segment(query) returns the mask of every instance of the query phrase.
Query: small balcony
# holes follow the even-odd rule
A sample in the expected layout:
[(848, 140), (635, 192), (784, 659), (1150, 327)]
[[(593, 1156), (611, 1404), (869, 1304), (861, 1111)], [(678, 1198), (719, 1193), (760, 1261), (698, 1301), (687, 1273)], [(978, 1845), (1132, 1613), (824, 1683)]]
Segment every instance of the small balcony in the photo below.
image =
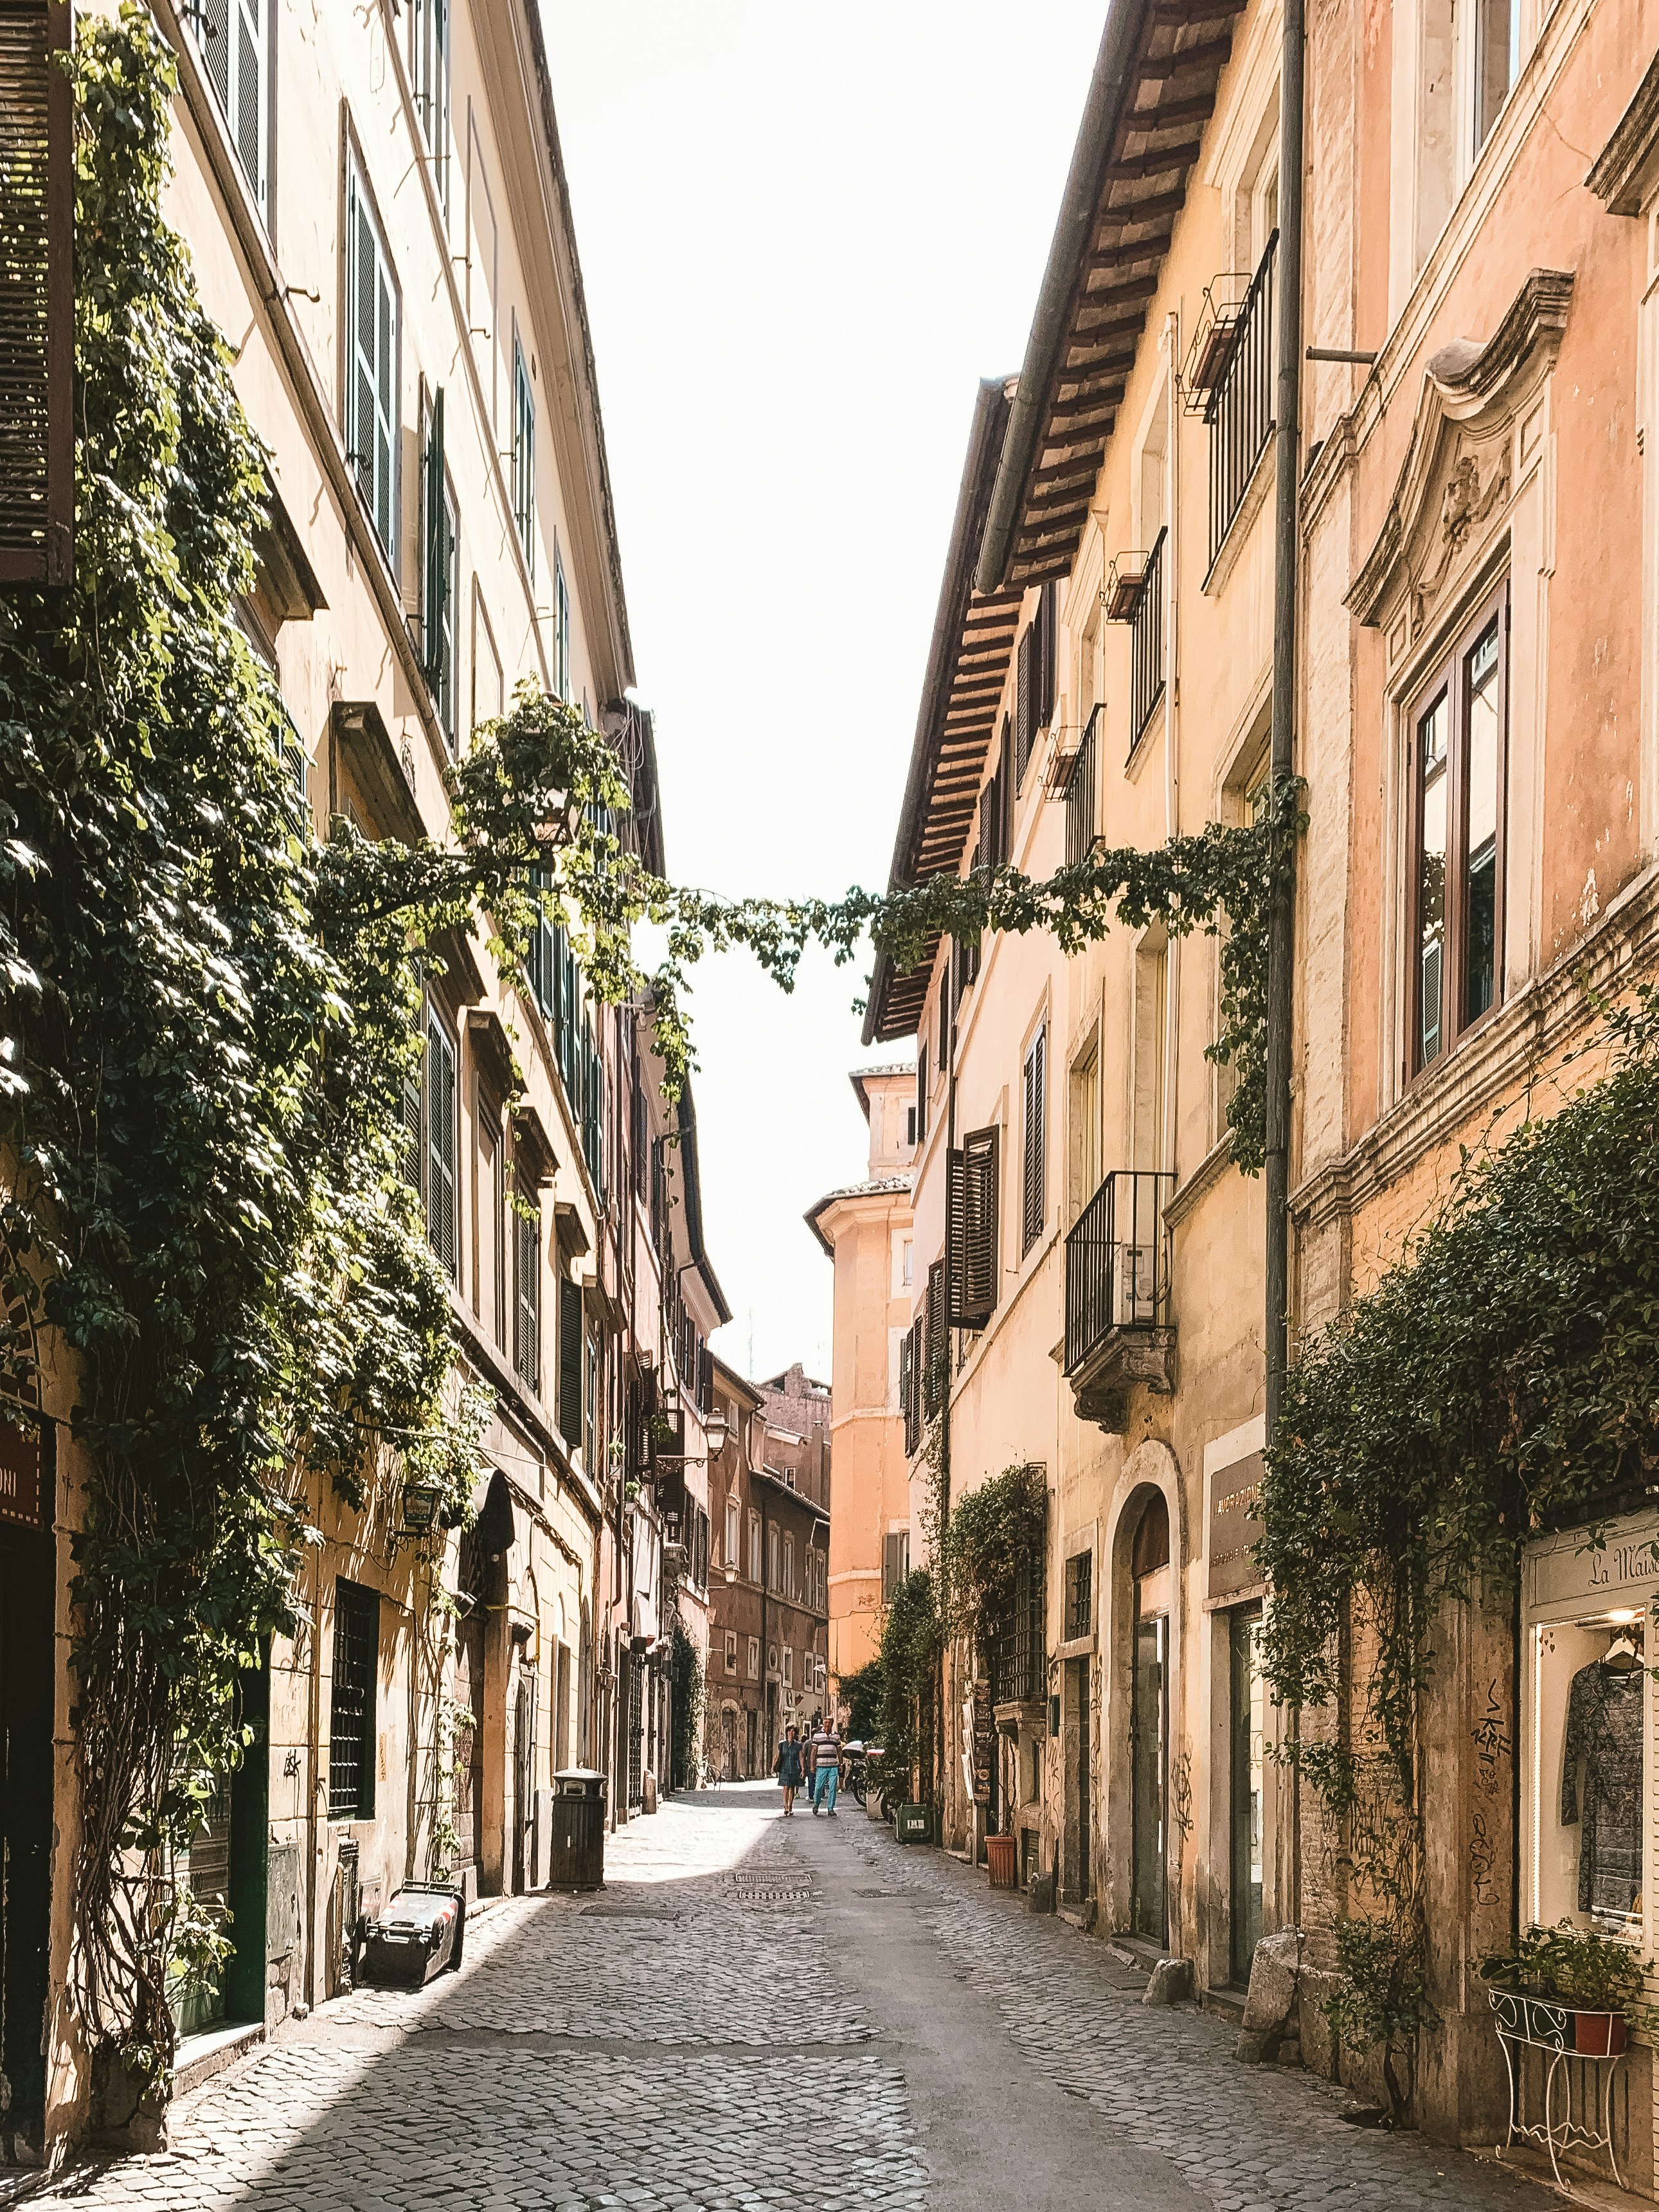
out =
[(1173, 1385), (1174, 1333), (1169, 1313), (1168, 1242), (1164, 1208), (1175, 1179), (1168, 1173), (1124, 1170), (1109, 1173), (1066, 1237), (1065, 1369), (1079, 1417), (1115, 1433), (1124, 1429), (1129, 1391), (1137, 1386), (1167, 1394)]

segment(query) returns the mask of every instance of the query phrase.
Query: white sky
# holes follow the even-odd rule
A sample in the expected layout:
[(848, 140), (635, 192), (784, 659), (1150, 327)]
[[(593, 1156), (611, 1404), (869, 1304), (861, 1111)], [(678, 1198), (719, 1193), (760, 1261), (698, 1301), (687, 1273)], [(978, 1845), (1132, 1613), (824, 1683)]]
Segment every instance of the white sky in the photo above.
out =
[[(594, 337), (641, 698), (656, 711), (670, 874), (729, 894), (839, 893), (852, 883), (884, 886), (977, 379), (1018, 369), (1104, 14), (1103, 0), (885, 0), (816, 10), (783, 0), (543, 0), (556, 98)], [(868, 959), (841, 971), (819, 960), (787, 999), (741, 955), (705, 969), (696, 991), (696, 1097), (708, 1249), (736, 1318), (715, 1345), (735, 1366), (763, 1376), (796, 1358), (829, 1379), (831, 1271), (801, 1216), (823, 1191), (864, 1175), (866, 1131), (846, 1072), (898, 1053), (863, 1052), (854, 1012)]]

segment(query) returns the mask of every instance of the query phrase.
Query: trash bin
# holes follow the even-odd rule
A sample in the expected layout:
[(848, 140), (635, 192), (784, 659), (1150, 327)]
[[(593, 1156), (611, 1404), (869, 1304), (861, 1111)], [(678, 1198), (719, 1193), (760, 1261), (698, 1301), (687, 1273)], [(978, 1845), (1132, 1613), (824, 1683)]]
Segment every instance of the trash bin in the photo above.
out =
[(1017, 1840), (1012, 1835), (993, 1834), (987, 1837), (985, 1842), (990, 1887), (1012, 1889), (1018, 1888)]
[(400, 1890), (378, 1919), (368, 1925), (362, 1942), (358, 1972), (361, 1978), (374, 1985), (420, 1986), (446, 1967), (459, 1968), (463, 1955), (466, 1914), (465, 1897), (459, 1888), (444, 1885), (410, 1884)]
[(574, 1768), (558, 1771), (555, 1777), (556, 1791), (552, 1800), (550, 1840), (549, 1887), (556, 1890), (596, 1889), (603, 1887), (605, 1803), (604, 1775), (595, 1769)]
[(895, 1826), (896, 1838), (901, 1844), (930, 1844), (933, 1839), (933, 1808), (930, 1806), (912, 1803), (900, 1805), (896, 1809)]

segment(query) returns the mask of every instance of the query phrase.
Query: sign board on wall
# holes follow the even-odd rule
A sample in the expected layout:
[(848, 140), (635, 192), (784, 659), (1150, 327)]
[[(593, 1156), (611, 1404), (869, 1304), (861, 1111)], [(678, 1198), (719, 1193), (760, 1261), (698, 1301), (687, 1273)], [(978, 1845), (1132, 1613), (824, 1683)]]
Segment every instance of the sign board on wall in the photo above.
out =
[(1264, 1461), (1259, 1449), (1209, 1473), (1207, 1479), (1207, 1515), (1206, 1541), (1209, 1600), (1222, 1600), (1259, 1589), (1263, 1578), (1253, 1551), (1263, 1531), (1259, 1514)]
[(31, 1409), (21, 1409), (17, 1419), (0, 1413), (0, 1523), (45, 1531), (52, 1528), (53, 1509), (51, 1455), (52, 1425)]

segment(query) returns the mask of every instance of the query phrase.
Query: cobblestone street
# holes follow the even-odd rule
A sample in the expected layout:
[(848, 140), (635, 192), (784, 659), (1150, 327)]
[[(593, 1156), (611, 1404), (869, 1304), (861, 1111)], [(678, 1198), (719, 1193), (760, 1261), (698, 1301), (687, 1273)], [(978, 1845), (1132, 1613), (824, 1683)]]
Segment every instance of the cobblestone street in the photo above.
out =
[(1015, 2194), (1024, 2207), (1133, 2206), (1136, 2212), (1257, 2212), (1307, 2207), (1520, 2212), (1559, 2201), (1483, 2161), (1342, 2126), (1340, 2094), (1308, 2076), (1237, 2067), (1228, 2027), (1193, 2008), (1146, 2009), (1135, 1976), (1064, 1923), (1036, 1920), (940, 1854), (903, 1850), (849, 1802), (837, 1821), (781, 1821), (773, 1790), (744, 1786), (673, 1803), (611, 1840), (610, 1882), (603, 1896), (511, 1900), (474, 1919), (464, 1970), (413, 1996), (367, 1991), (338, 2002), (179, 2103), (166, 2155), (76, 2171), (31, 2200), (131, 2212), (389, 2212), (438, 2204), (477, 2212), (691, 2212), (806, 2201), (817, 2207), (970, 2208)]

